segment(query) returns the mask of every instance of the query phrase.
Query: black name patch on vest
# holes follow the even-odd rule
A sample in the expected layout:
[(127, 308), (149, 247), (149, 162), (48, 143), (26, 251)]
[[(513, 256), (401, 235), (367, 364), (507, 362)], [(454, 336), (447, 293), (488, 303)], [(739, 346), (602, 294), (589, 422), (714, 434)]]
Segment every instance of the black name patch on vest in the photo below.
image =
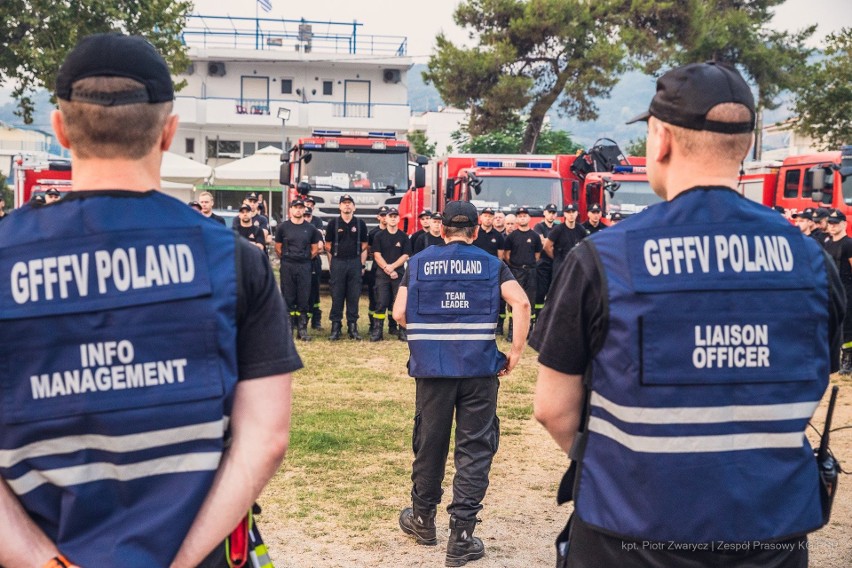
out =
[(168, 229), (127, 231), (106, 233), (95, 236), (57, 240), (6, 248), (0, 251), (0, 319), (11, 319), (93, 311), (202, 296), (211, 292), (206, 254), (200, 227), (179, 227)]

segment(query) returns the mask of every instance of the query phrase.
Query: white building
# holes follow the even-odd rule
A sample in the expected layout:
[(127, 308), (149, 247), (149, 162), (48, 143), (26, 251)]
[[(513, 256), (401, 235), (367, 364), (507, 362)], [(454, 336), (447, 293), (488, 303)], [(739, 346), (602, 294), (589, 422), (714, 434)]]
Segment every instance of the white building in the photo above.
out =
[[(410, 111), (408, 103), (407, 72), (413, 62), (406, 54), (406, 37), (359, 35), (360, 23), (313, 22), (281, 19), (191, 16), (183, 35), (193, 65), (175, 81), (186, 80), (187, 85), (176, 94), (175, 109), (180, 118), (180, 126), (172, 147), (173, 152), (215, 166), (250, 155), (264, 146), (284, 147), (317, 129), (396, 131), (401, 137), (408, 130)], [(279, 109), (289, 109), (289, 118), (284, 124), (278, 116)]]
[(409, 131), (424, 131), (429, 142), (436, 144), (436, 155), (442, 155), (458, 151), (451, 137), (452, 133), (460, 129), (460, 127), (468, 121), (468, 112), (457, 108), (448, 107), (433, 111), (429, 111), (410, 116)]

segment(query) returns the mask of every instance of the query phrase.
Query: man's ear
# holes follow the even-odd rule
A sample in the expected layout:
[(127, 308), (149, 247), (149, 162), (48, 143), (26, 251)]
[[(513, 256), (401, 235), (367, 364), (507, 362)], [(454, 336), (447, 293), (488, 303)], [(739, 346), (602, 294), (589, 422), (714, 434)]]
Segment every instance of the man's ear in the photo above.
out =
[(51, 124), (57, 139), (64, 148), (70, 149), (69, 143), (64, 124), (64, 117), (60, 110), (56, 109), (52, 111), (50, 116)]
[(666, 163), (671, 155), (673, 139), (673, 135), (672, 131), (659, 121), (651, 118), (649, 122), (649, 127), (654, 129), (653, 135), (656, 137), (656, 142), (654, 155), (650, 156), (655, 162), (662, 163)]
[(178, 116), (173, 114), (168, 117), (162, 133), (160, 145), (160, 150), (164, 152), (169, 150), (177, 130), (179, 120)]

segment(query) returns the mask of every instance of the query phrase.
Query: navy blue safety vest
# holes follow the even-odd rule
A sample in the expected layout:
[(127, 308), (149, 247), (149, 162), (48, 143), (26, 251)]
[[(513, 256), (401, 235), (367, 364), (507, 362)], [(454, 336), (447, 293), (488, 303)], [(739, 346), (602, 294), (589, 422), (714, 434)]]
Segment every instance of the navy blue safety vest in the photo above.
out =
[(499, 273), (501, 261), (475, 246), (462, 243), (455, 243), (445, 246), (431, 246), (409, 259), (410, 276), (406, 309), (407, 335), (410, 350), (409, 375), (418, 378), (443, 377), (479, 377), (496, 375), (505, 365), (506, 358), (497, 348), (495, 335), (500, 299)]
[(828, 288), (824, 257), (816, 243), (771, 210), (724, 189), (696, 188), (590, 237), (603, 268), (608, 300), (608, 329), (602, 350), (594, 357), (587, 378), (590, 393), (587, 429), (575, 447), (580, 462), (575, 488), (575, 509), (583, 521), (608, 533), (637, 540), (690, 543), (765, 541), (806, 533), (822, 526), (817, 467), (804, 430), (826, 387), (829, 375)]
[(237, 377), (235, 313), (237, 297), (234, 233), (168, 196), (153, 191), (142, 194), (93, 192), (71, 197), (52, 205), (16, 211), (0, 228), (0, 473), (30, 516), (68, 558), (82, 566), (165, 567), (172, 561), (209, 489), (220, 460)]

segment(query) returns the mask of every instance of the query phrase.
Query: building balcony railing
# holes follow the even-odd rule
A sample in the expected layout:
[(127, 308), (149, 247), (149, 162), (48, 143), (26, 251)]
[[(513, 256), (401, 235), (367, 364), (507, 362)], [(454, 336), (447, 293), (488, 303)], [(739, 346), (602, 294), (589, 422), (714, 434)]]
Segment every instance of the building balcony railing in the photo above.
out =
[(407, 51), (407, 38), (403, 36), (365, 35), (358, 33), (358, 28), (364, 24), (356, 22), (342, 22), (301, 20), (288, 20), (280, 18), (256, 18), (221, 16), (209, 16), (193, 14), (187, 17), (187, 24), (181, 35), (183, 43), (189, 47), (264, 50), (368, 55), (405, 56)]
[(205, 98), (183, 97), (178, 94), (175, 103), (175, 111), (184, 125), (233, 126), (280, 127), (282, 122), (277, 116), (278, 109), (282, 107), (290, 110), (290, 116), (286, 125), (307, 129), (322, 128), (360, 128), (402, 130), (408, 130), (410, 110), (409, 104), (375, 103), (309, 102), (305, 103), (288, 100), (254, 100), (226, 98)]

